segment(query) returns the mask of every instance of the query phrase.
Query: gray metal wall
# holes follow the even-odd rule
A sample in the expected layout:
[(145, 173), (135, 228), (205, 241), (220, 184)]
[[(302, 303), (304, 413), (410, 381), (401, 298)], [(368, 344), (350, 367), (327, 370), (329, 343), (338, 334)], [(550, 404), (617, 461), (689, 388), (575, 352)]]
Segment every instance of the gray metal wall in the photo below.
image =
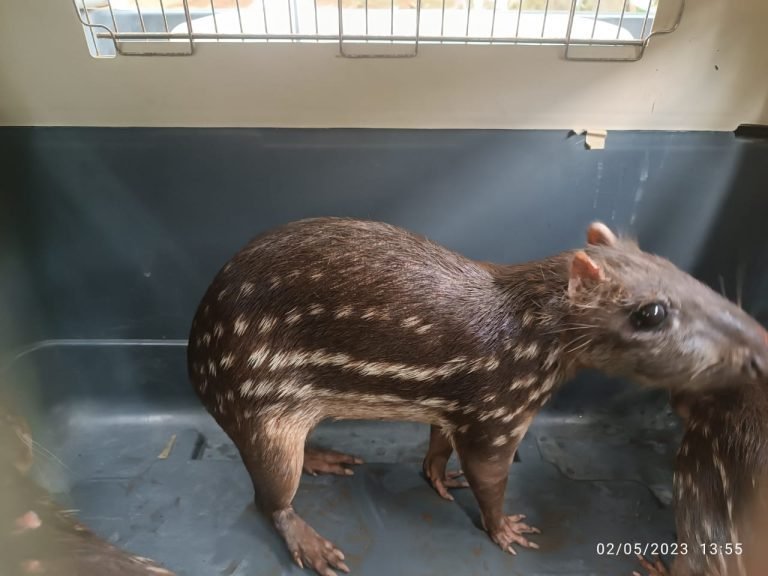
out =
[(743, 270), (745, 307), (759, 315), (768, 315), (768, 190), (768, 143), (737, 140), (731, 133), (610, 133), (605, 151), (585, 151), (582, 138), (557, 131), (434, 131), (0, 128), (1, 221), (0, 286), (4, 308), (0, 324), (3, 348), (51, 338), (185, 338), (194, 307), (218, 267), (250, 237), (271, 226), (307, 216), (342, 215), (385, 220), (418, 231), (473, 258), (508, 262), (534, 258), (582, 244), (585, 226), (600, 218), (619, 230), (637, 235), (645, 248), (662, 254), (716, 286), (721, 273), (733, 298), (739, 269)]

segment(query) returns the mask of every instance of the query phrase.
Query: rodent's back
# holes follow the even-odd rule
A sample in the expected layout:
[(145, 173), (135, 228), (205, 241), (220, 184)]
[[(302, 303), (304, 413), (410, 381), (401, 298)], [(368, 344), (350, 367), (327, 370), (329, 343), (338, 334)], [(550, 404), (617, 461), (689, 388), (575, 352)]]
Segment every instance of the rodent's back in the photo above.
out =
[[(739, 569), (765, 553), (758, 544), (756, 520), (768, 511), (765, 495), (768, 488), (768, 390), (765, 385), (750, 384), (737, 388), (718, 391), (690, 401), (685, 433), (678, 454), (674, 481), (676, 521), (679, 541), (688, 543), (688, 555), (677, 560), (675, 576), (706, 574), (707, 576), (740, 574)], [(717, 546), (741, 544), (744, 553), (727, 555), (721, 559), (710, 551), (702, 551), (701, 544)], [(768, 534), (761, 530), (763, 539)]]
[[(235, 324), (242, 317), (239, 336), (254, 337), (272, 330), (259, 329), (260, 322), (278, 322), (283, 333), (291, 332), (292, 344), (317, 343), (316, 338), (321, 331), (324, 347), (343, 345), (344, 351), (355, 351), (355, 342), (349, 342), (349, 333), (365, 333), (381, 345), (392, 339), (416, 345), (438, 340), (440, 336), (455, 335), (480, 322), (493, 305), (493, 280), (487, 269), (424, 238), (387, 224), (336, 218), (322, 218), (294, 222), (256, 238), (237, 254), (217, 275), (202, 302), (196, 318), (196, 331), (213, 335), (218, 321), (225, 332), (237, 331)], [(206, 307), (216, 322), (208, 327), (202, 314)]]
[[(258, 397), (295, 398), (303, 394), (287, 394), (286, 387), (306, 386), (309, 378), (317, 381), (312, 393), (325, 389), (343, 393), (395, 394), (401, 400), (420, 398), (434, 407), (442, 402), (436, 395), (423, 393), (424, 387), (461, 373), (481, 380), (482, 372), (498, 368), (501, 349), (500, 333), (510, 328), (505, 299), (491, 269), (402, 229), (381, 223), (324, 217), (291, 223), (254, 239), (220, 271), (201, 302), (191, 330), (188, 363), (191, 377), (207, 406), (236, 403), (238, 398)], [(439, 390), (447, 404), (453, 403), (456, 390), (449, 386)], [(265, 387), (254, 391), (245, 381), (273, 389), (274, 394), (263, 394)]]
[[(365, 304), (375, 301), (426, 304), (426, 298), (439, 298), (444, 295), (454, 298), (463, 291), (471, 291), (480, 284), (487, 284), (490, 279), (488, 272), (476, 263), (423, 237), (384, 223), (337, 218), (317, 218), (290, 223), (256, 238), (238, 253), (213, 281), (226, 289), (239, 281), (259, 283), (244, 289), (260, 291), (272, 299), (277, 295), (286, 298), (303, 296), (309, 285), (314, 294), (337, 297), (341, 304), (359, 302)], [(234, 303), (233, 298), (219, 300)]]

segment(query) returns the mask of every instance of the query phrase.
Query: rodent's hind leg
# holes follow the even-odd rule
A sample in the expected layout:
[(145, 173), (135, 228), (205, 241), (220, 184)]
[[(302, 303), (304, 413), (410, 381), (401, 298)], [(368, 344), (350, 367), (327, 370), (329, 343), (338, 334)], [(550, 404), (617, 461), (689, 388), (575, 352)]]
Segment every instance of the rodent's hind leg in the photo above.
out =
[(314, 476), (321, 474), (352, 475), (355, 473), (350, 466), (362, 464), (363, 460), (358, 457), (330, 450), (305, 447), (304, 454), (303, 471)]
[(234, 438), (253, 483), (257, 501), (262, 510), (268, 515), (283, 538), (294, 561), (301, 567), (311, 567), (322, 576), (337, 576), (333, 568), (349, 573), (342, 552), (331, 543), (323, 538), (294, 511), (292, 504), (301, 476), (306, 438), (314, 423), (300, 414), (294, 415), (279, 412), (271, 416), (260, 414), (258, 420), (250, 420), (247, 433), (237, 434)]
[(469, 487), (469, 482), (460, 478), (463, 474), (463, 470), (447, 471), (447, 464), (453, 451), (453, 447), (450, 439), (438, 426), (432, 425), (430, 429), (430, 437), (428, 450), (423, 463), (423, 472), (432, 486), (442, 498), (450, 501), (454, 500), (453, 496), (448, 492), (448, 488), (464, 488)]
[(503, 550), (512, 554), (516, 554), (513, 544), (518, 544), (526, 548), (538, 549), (538, 545), (526, 538), (525, 534), (539, 534), (539, 530), (523, 522), (525, 515), (505, 515), (503, 508), (504, 499), (510, 466), (520, 438), (511, 440), (500, 446), (491, 439), (499, 438), (489, 430), (483, 431), (475, 429), (469, 433), (457, 435), (454, 441), (466, 477), (479, 505), (483, 526), (493, 541), (499, 545)]

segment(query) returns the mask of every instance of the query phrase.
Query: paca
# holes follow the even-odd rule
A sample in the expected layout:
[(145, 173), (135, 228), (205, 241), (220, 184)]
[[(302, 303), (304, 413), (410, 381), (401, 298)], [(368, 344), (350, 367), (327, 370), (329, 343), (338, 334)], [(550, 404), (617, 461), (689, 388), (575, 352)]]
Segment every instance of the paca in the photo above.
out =
[(256, 237), (222, 268), (202, 299), (192, 324), (188, 349), (188, 373), (203, 403), (237, 446), (252, 479), (258, 502), (284, 539), (295, 562), (325, 575), (348, 570), (342, 551), (315, 532), (291, 506), (302, 471), (347, 474), (356, 458), (334, 452), (304, 451), (308, 434), (323, 419), (379, 419), (416, 421), (433, 425), (424, 468), (436, 491), (448, 498), (447, 487), (464, 484), (445, 465), (453, 450), (457, 451), (465, 477), (479, 503), (484, 529), (501, 548), (514, 554), (513, 544), (536, 548), (527, 535), (538, 531), (502, 508), (512, 456), (535, 414), (563, 381), (586, 367), (668, 389), (705, 388), (740, 377), (744, 381), (764, 376), (768, 365), (763, 328), (739, 308), (660, 257), (643, 252), (633, 242), (618, 237), (600, 222), (588, 227), (586, 247), (524, 264), (498, 265), (470, 260), (415, 234), (384, 223), (324, 217), (291, 223)]

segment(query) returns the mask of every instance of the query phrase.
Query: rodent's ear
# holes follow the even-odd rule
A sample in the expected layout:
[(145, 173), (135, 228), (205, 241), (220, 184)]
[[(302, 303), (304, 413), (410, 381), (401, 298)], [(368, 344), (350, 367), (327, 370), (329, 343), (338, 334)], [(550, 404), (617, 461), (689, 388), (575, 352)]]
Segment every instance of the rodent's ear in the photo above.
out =
[(615, 234), (611, 231), (609, 227), (601, 222), (594, 222), (588, 227), (587, 234), (587, 241), (589, 245), (595, 245), (612, 246), (616, 244), (617, 238)]
[(580, 290), (594, 285), (604, 280), (605, 278), (603, 271), (598, 264), (593, 261), (584, 251), (579, 251), (574, 254), (571, 263), (569, 277), (568, 293), (571, 298), (574, 298)]

